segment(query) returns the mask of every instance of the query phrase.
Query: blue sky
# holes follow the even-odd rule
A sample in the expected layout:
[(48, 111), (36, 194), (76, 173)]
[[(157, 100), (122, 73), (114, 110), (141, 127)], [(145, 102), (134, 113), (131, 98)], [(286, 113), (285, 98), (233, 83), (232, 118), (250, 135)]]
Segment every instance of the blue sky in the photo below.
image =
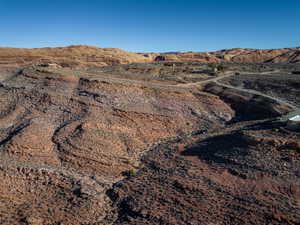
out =
[(115, 47), (131, 51), (148, 52), (187, 51), (209, 51), (236, 47), (259, 48), (276, 48), (300, 46), (300, 0), (238, 0), (211, 0), (207, 1), (197, 0), (76, 0), (0, 0), (0, 46), (21, 47), (33, 48), (38, 47), (48, 47), (84, 44), (102, 47)]

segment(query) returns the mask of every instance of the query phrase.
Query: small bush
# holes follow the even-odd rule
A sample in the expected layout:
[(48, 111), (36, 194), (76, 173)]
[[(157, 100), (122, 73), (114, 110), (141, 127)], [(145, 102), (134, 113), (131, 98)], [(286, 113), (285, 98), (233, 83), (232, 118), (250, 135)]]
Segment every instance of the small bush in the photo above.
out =
[(137, 175), (137, 170), (135, 169), (130, 169), (128, 172), (128, 176), (133, 177)]
[(218, 66), (216, 67), (218, 71), (223, 71), (227, 69), (227, 67), (221, 64), (220, 65), (216, 65)]

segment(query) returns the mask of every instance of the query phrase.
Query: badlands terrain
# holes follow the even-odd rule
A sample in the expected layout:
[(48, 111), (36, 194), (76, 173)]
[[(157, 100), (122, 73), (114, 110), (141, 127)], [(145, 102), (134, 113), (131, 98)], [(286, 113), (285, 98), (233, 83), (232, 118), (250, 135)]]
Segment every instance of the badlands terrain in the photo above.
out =
[(271, 50), (235, 49), (206, 53), (132, 53), (116, 49), (105, 49), (87, 46), (71, 46), (62, 48), (26, 49), (0, 48), (0, 224), (11, 225), (90, 225), (161, 224), (165, 225), (286, 224), (300, 224), (300, 133), (296, 130), (289, 130), (281, 118), (288, 113), (300, 111), (300, 48), (294, 48)]

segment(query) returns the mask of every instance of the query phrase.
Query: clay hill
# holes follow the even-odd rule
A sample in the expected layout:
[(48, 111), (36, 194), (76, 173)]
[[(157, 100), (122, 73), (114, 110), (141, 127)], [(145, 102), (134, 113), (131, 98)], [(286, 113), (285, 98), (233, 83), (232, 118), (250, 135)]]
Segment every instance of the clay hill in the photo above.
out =
[(167, 61), (196, 61), (206, 63), (220, 63), (225, 62), (248, 63), (300, 63), (300, 48), (273, 49), (269, 50), (246, 49), (240, 48), (235, 49), (221, 50), (222, 51), (200, 53), (194, 52), (188, 53), (166, 54), (163, 55)]
[[(85, 46), (73, 46), (64, 48), (24, 49), (1, 48), (0, 54), (0, 225), (130, 225), (157, 224), (164, 225), (235, 224), (254, 225), (273, 224), (300, 225), (300, 134), (297, 126), (291, 128), (283, 115), (297, 112), (299, 108), (300, 84), (299, 49), (263, 50), (236, 49), (209, 53), (155, 54), (137, 54), (115, 49), (103, 49)], [(219, 62), (212, 66), (203, 62)], [(270, 61), (279, 63), (257, 63)]]
[(145, 54), (129, 52), (113, 48), (100, 48), (83, 45), (76, 46), (51, 48), (24, 49), (12, 48), (0, 48), (0, 65), (24, 65), (48, 63), (56, 63), (64, 67), (90, 67), (111, 65), (133, 63), (142, 63), (156, 61), (171, 61), (175, 62), (182, 61), (193, 61), (205, 63), (220, 63), (225, 62), (248, 63), (300, 63), (300, 48), (291, 48), (267, 50), (247, 49), (240, 48), (224, 50), (213, 52), (199, 52), (177, 53), (161, 53), (163, 54), (153, 53)]
[(83, 67), (104, 66), (118, 64), (124, 64), (136, 62), (140, 62), (140, 63), (149, 61), (149, 59), (141, 55), (134, 53), (124, 51), (119, 49), (109, 48), (100, 48), (89, 46), (83, 45), (74, 46), (53, 48), (20, 49), (18, 48), (0, 48), (0, 64), (5, 65), (26, 65), (33, 64), (52, 63), (56, 63), (64, 67)]

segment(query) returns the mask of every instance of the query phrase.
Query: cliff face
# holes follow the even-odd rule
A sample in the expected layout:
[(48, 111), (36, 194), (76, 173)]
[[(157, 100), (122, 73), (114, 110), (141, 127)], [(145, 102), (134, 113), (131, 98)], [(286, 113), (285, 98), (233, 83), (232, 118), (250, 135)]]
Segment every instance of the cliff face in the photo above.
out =
[(74, 46), (53, 48), (22, 49), (18, 48), (0, 48), (0, 65), (26, 65), (48, 63), (54, 63), (64, 67), (95, 67), (120, 64), (137, 63), (142, 63), (151, 62), (156, 60), (161, 61), (195, 61), (203, 63), (216, 63), (229, 62), (252, 63), (300, 63), (300, 48), (292, 48), (269, 50), (245, 49), (240, 48), (224, 50), (213, 52), (198, 52), (176, 53), (161, 53), (163, 54), (153, 53), (145, 54), (129, 52), (123, 50), (112, 48), (101, 48), (83, 45)]

